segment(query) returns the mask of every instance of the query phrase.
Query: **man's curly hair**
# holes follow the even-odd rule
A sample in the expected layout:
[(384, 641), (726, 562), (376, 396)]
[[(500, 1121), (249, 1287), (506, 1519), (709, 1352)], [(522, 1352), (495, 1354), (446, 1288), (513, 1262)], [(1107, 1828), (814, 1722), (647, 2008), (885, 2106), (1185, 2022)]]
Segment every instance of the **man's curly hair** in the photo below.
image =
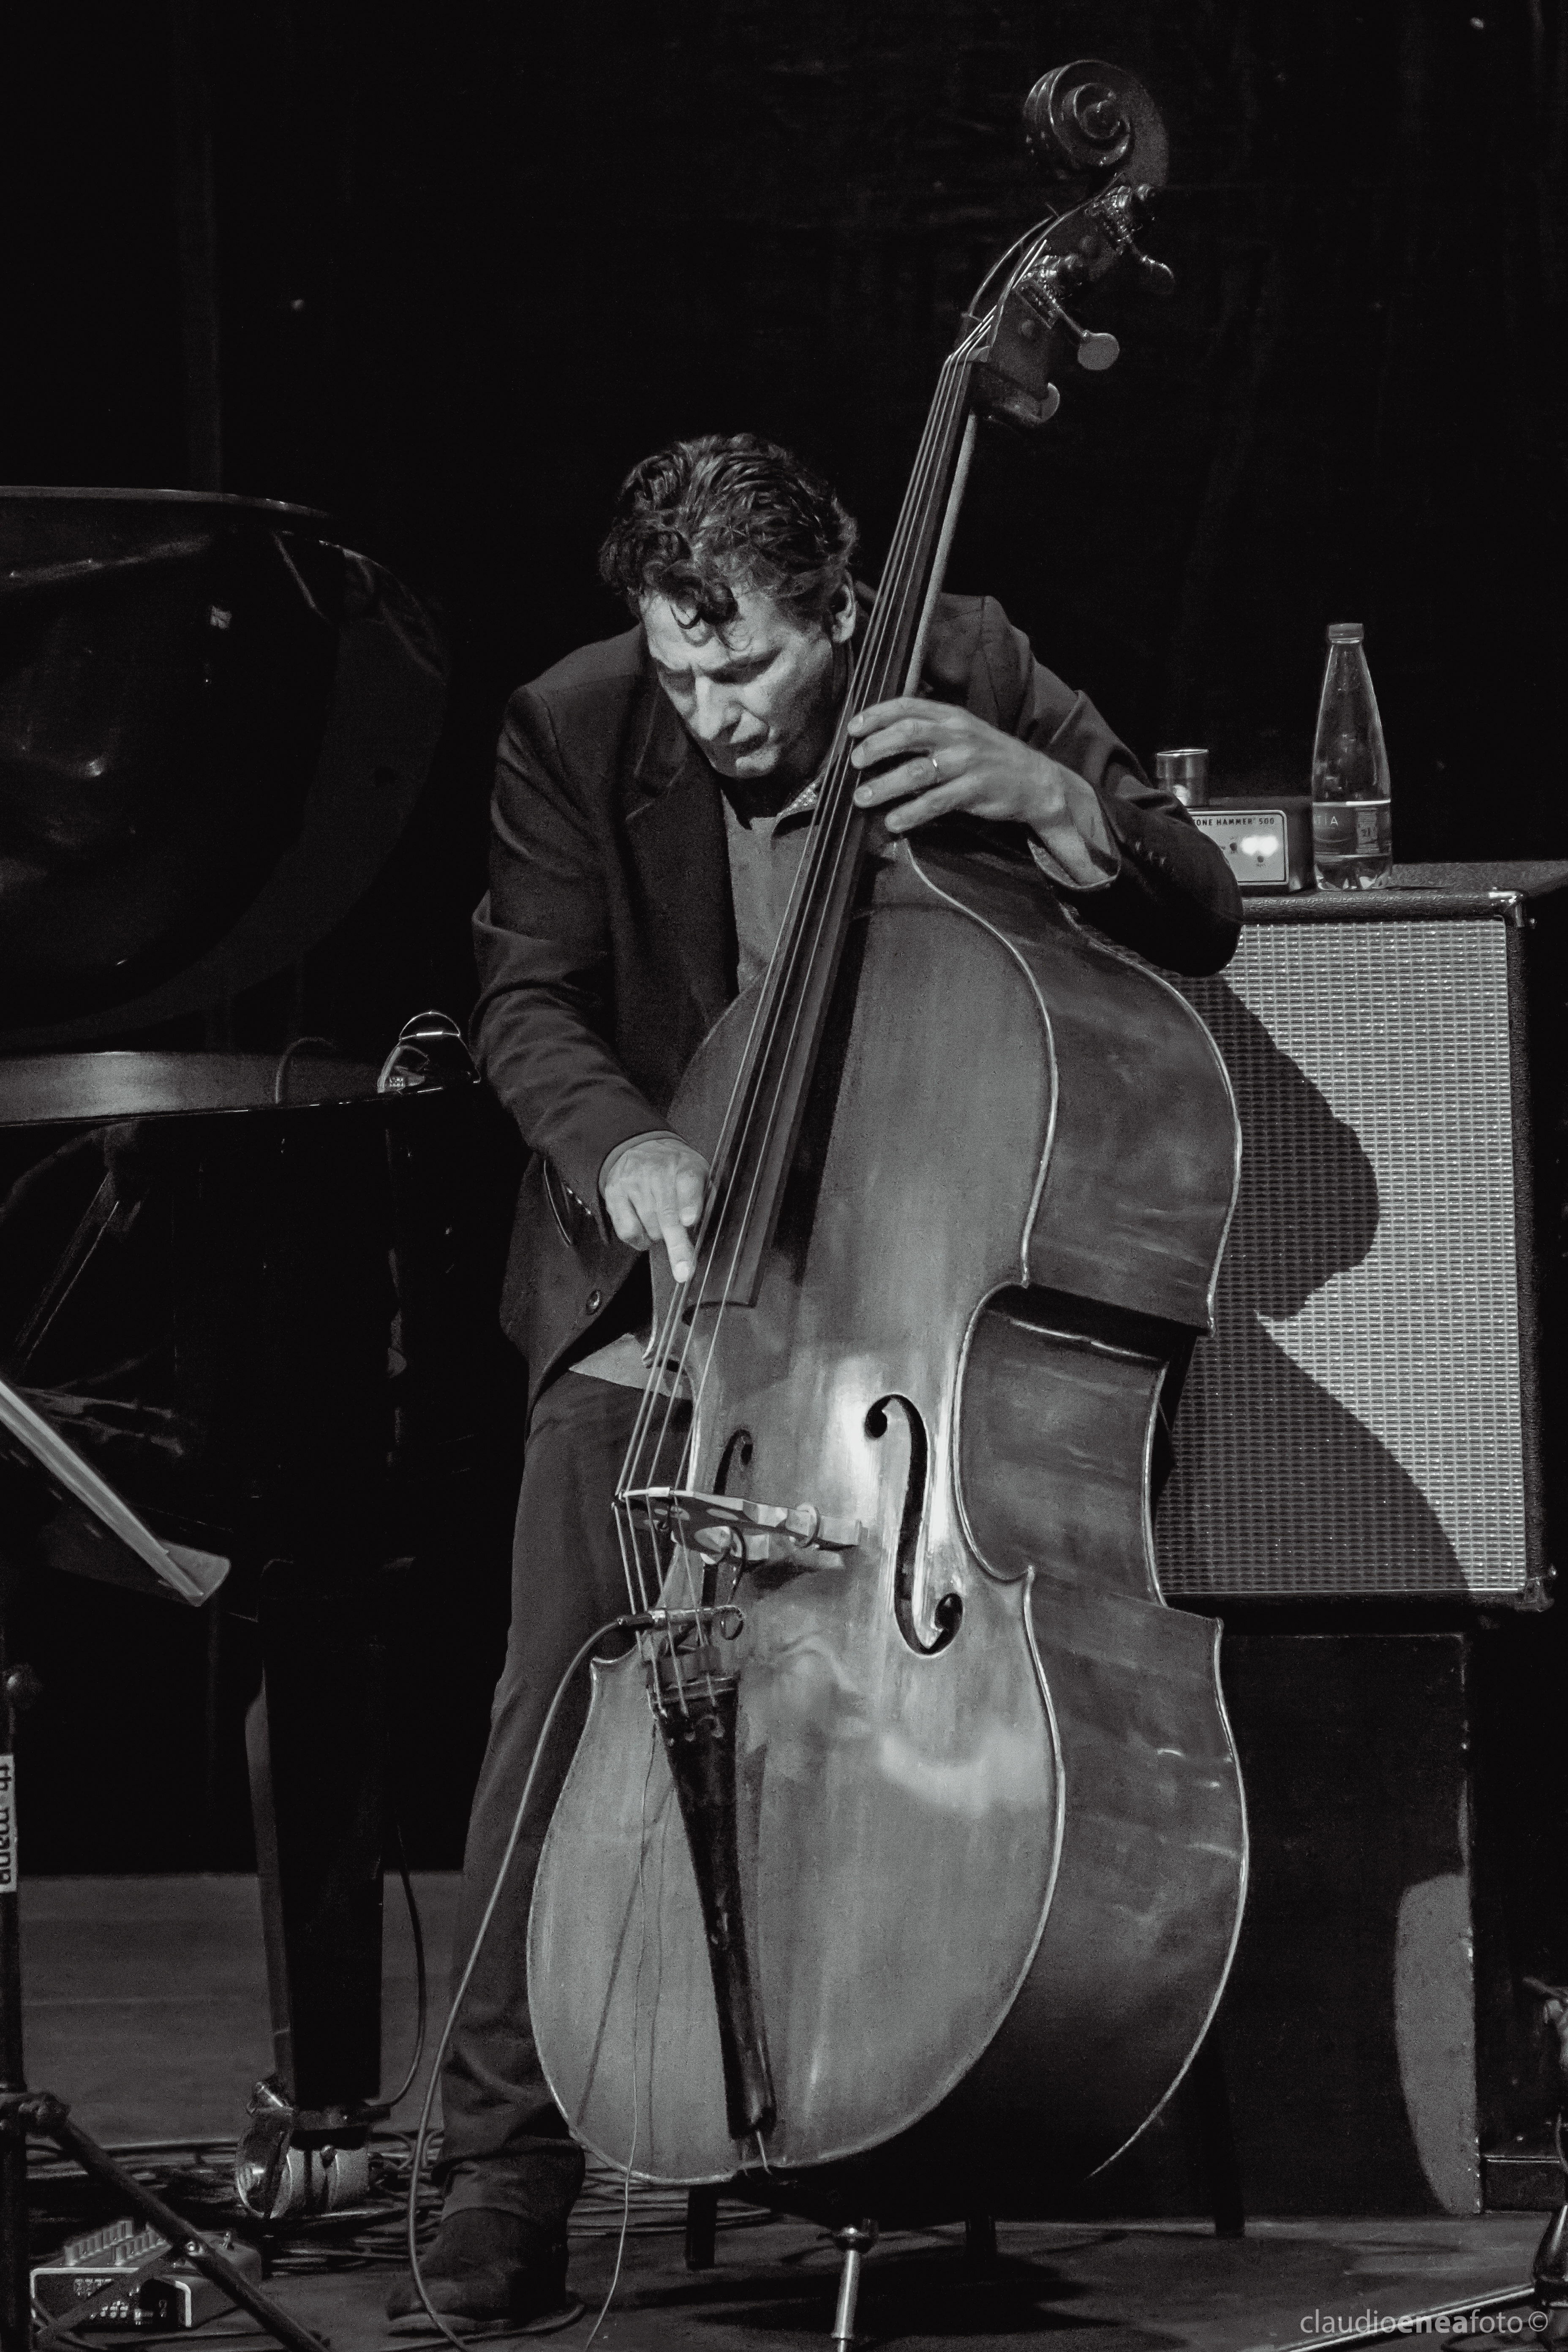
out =
[(664, 596), (685, 622), (700, 621), (722, 635), (738, 614), (737, 591), (768, 593), (799, 626), (823, 625), (849, 573), (858, 528), (829, 486), (786, 450), (751, 433), (724, 436), (707, 435), (673, 444), (641, 461), (623, 482), (612, 524), (598, 555), (601, 576), (637, 612), (647, 596)]

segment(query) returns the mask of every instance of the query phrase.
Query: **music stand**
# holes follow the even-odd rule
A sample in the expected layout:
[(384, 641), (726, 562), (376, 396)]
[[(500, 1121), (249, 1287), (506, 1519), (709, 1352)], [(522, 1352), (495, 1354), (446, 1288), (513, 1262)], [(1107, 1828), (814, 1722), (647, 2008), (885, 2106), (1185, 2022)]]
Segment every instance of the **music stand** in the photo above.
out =
[[(321, 2352), (321, 2339), (300, 2325), (71, 2120), (66, 2103), (50, 2092), (30, 2092), (25, 2082), (18, 1903), (15, 1742), (16, 1714), (31, 1695), (28, 1672), (10, 1660), (7, 1619), (11, 1583), (25, 1563), (76, 1574), (197, 1608), (213, 1596), (228, 1572), (226, 1559), (160, 1541), (122, 1499), (17, 1391), (0, 1381), (0, 2352), (29, 2352), (33, 2341), (28, 2256), (26, 2145), (29, 2133), (50, 2140), (92, 2179), (116, 2190), (132, 2210), (292, 2352)], [(71, 2314), (71, 2326), (90, 2323), (96, 2303), (125, 2291), (121, 2282)]]

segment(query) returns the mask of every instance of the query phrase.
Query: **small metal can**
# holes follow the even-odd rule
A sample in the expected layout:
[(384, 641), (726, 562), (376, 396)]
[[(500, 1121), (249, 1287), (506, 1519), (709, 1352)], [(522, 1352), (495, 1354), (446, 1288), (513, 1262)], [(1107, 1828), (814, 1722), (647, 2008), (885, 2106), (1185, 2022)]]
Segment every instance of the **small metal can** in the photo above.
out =
[(1186, 807), (1206, 806), (1208, 796), (1208, 751), (1206, 748), (1187, 747), (1157, 751), (1155, 757), (1156, 781), (1172, 791)]

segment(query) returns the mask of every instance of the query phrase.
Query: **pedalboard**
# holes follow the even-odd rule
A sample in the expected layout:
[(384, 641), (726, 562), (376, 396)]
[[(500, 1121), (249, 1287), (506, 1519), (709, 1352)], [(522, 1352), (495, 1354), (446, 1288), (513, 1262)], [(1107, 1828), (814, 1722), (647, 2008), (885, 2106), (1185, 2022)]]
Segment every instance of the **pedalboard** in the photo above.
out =
[[(97, 2304), (83, 2322), (96, 2328), (169, 2331), (194, 2328), (233, 2307), (231, 2298), (182, 2255), (176, 2254), (158, 2231), (125, 2219), (68, 2242), (55, 2258), (33, 2266), (29, 2281), (34, 2305), (47, 2321), (68, 2320), (89, 2304)], [(216, 2247), (240, 2273), (259, 2282), (263, 2268), (258, 2250), (226, 2236)], [(105, 2301), (97, 2300), (118, 2285), (121, 2291)]]

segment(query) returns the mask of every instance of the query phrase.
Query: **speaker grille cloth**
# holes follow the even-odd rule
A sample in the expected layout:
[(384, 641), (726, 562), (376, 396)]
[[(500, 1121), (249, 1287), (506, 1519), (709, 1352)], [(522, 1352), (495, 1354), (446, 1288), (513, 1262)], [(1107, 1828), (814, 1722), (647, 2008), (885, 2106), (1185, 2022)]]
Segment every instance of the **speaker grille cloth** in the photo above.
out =
[(1250, 926), (1225, 978), (1184, 985), (1214, 1033), (1232, 1074), (1244, 1134), (1243, 1187), (1217, 1297), (1216, 1338), (1198, 1345), (1176, 1429), (1176, 1467), (1161, 1505), (1156, 1536), (1163, 1589), (1170, 1595), (1516, 1593), (1527, 1577), (1505, 934), (1500, 921)]

